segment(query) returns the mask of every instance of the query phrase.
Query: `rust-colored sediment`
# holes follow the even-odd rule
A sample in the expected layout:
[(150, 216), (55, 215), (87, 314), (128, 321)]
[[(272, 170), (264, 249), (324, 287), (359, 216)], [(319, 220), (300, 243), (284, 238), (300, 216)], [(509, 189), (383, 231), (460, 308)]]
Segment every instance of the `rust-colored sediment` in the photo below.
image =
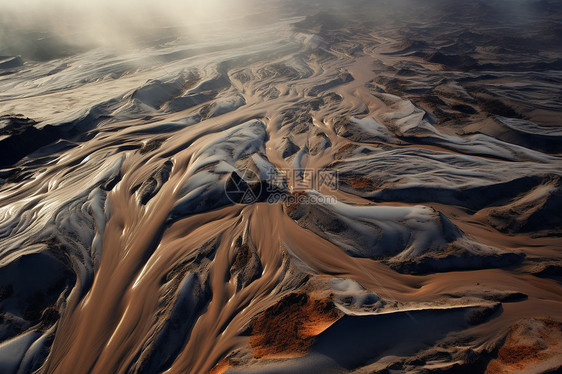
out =
[(368, 178), (360, 177), (356, 178), (349, 178), (345, 179), (345, 182), (352, 187), (358, 189), (373, 189), (374, 185), (372, 181)]
[[(533, 367), (540, 363), (558, 356), (560, 352), (556, 348), (559, 340), (562, 335), (562, 323), (548, 319), (537, 319), (542, 325), (539, 331), (534, 331), (527, 325), (522, 322), (520, 322), (512, 326), (504, 344), (499, 350), (497, 359), (491, 361), (486, 370), (486, 374), (499, 374), (510, 373), (516, 371), (528, 371), (533, 369)], [(533, 345), (528, 343), (533, 341)]]
[(222, 374), (228, 370), (231, 366), (230, 361), (225, 359), (217, 364), (213, 369), (208, 372), (208, 374)]
[(338, 320), (341, 314), (330, 300), (314, 298), (303, 292), (289, 294), (255, 318), (251, 323), (252, 334), (250, 341), (255, 358), (288, 357), (300, 356), (307, 352), (314, 341), (314, 337)]

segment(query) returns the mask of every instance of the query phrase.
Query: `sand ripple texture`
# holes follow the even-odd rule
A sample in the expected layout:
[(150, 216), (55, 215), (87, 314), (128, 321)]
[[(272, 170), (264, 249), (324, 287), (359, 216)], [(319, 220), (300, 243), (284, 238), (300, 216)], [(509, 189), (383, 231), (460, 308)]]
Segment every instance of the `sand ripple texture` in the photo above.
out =
[[(553, 1), (534, 2), (525, 38), (514, 33), (522, 21), (515, 15), (506, 16), (497, 1), (456, 4), (415, 2), (404, 7), (388, 2), (351, 1), (352, 6), (272, 1), (253, 9), (257, 14), (236, 31), (208, 26), (196, 40), (181, 35), (118, 52), (95, 48), (41, 61), (23, 56), (2, 57), (0, 68), (0, 373), (226, 373), (433, 372), (543, 372), (560, 368), (562, 305), (561, 267), (562, 203), (561, 5)], [(303, 187), (308, 172), (336, 174), (335, 184)], [(224, 192), (237, 183), (253, 193), (251, 200)]]

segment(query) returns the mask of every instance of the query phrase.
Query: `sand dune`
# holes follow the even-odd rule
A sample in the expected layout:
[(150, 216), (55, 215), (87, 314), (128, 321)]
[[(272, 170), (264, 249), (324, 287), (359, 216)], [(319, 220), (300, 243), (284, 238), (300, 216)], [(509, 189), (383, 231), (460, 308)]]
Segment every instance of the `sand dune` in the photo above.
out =
[(32, 51), (29, 43), (0, 47), (0, 96), (0, 373), (389, 373), (468, 373), (555, 372), (560, 369), (560, 322), (562, 318), (561, 187), (562, 167), (560, 114), (562, 9), (556, 1), (474, 1), (302, 1), (252, 2), (229, 15), (218, 11), (184, 28), (156, 23), (120, 49), (86, 41), (81, 47), (54, 28)]

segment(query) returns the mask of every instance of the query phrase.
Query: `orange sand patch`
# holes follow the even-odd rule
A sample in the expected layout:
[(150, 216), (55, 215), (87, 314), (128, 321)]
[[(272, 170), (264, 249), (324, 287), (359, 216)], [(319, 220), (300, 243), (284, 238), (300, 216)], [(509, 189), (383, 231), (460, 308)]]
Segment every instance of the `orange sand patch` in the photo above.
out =
[[(558, 343), (558, 339), (562, 336), (562, 323), (556, 321), (545, 319), (536, 319), (541, 324), (538, 331), (531, 328), (520, 322), (512, 326), (504, 344), (499, 350), (497, 359), (491, 361), (486, 370), (486, 374), (498, 374), (509, 373), (515, 370), (528, 370), (538, 363), (550, 359), (555, 355), (557, 355), (555, 347)], [(524, 344), (529, 340), (535, 340), (536, 337), (536, 344)]]
[(255, 358), (290, 357), (301, 356), (306, 353), (314, 341), (314, 337), (323, 331), (340, 318), (341, 314), (331, 301), (312, 298), (304, 292), (287, 295), (276, 304), (266, 310), (251, 322), (252, 335), (250, 341)]
[(208, 374), (221, 374), (227, 371), (231, 366), (229, 362), (229, 360), (224, 360), (220, 362), (213, 368), (213, 369), (208, 372)]
[(352, 187), (358, 189), (373, 189), (374, 185), (372, 181), (372, 180), (369, 179), (364, 177), (359, 177), (361, 178), (349, 178), (345, 179), (345, 182)]
[(541, 352), (543, 347), (536, 345), (518, 345), (516, 346), (503, 346), (500, 350), (498, 354), (498, 359), (504, 363), (511, 364), (518, 364), (522, 362), (532, 361), (539, 360), (545, 356)]

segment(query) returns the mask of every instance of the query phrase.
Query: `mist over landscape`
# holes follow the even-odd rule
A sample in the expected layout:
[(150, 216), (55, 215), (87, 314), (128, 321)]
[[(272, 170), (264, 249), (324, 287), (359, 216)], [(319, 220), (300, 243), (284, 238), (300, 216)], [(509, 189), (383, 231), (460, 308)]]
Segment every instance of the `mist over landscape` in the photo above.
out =
[(427, 0), (357, 0), (113, 1), (24, 0), (0, 3), (0, 374), (57, 373), (557, 373), (562, 370), (562, 5), (554, 0), (431, 1)]

